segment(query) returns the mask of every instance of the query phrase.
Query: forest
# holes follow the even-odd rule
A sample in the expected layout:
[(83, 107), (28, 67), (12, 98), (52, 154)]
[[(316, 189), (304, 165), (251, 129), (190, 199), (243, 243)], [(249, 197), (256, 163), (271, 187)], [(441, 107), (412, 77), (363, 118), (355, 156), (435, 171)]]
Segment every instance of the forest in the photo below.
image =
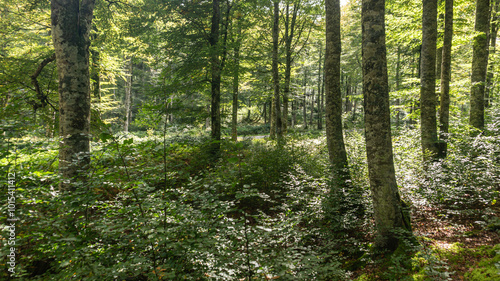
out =
[(358, 280), (500, 280), (500, 65), (496, 47), (500, 13), (498, 0), (1, 0), (0, 5), (0, 228), (0, 280), (137, 280)]

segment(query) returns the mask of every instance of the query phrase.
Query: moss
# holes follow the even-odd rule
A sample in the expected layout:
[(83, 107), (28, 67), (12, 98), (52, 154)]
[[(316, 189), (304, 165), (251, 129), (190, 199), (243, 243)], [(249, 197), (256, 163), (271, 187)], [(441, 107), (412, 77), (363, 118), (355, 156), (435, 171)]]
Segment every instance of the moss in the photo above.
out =
[(484, 247), (481, 251), (488, 256), (481, 260), (473, 271), (465, 274), (464, 276), (466, 280), (476, 281), (489, 281), (500, 280), (500, 244), (497, 244), (494, 248)]

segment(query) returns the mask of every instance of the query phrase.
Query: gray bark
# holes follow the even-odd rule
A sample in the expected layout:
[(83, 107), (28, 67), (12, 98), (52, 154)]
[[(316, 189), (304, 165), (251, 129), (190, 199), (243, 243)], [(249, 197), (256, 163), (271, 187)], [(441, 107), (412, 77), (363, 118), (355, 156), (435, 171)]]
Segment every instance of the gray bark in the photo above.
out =
[(51, 5), (51, 24), (53, 43), (55, 51), (59, 83), (59, 127), (61, 138), (59, 153), (59, 169), (62, 178), (60, 188), (64, 190), (75, 188), (74, 183), (78, 181), (84, 181), (90, 158), (90, 92), (89, 59), (90, 33), (95, 2), (94, 0), (52, 0)]
[(241, 26), (242, 25), (238, 24), (237, 29), (237, 34), (238, 38), (236, 44), (234, 52), (234, 59), (235, 67), (234, 65), (233, 86), (233, 91), (232, 112), (232, 139), (237, 142), (237, 126), (238, 106), (239, 84), (240, 49), (241, 42), (239, 39), (241, 35)]
[(209, 41), (211, 48), (212, 46), (211, 65), (211, 137), (212, 141), (211, 152), (214, 157), (218, 157), (220, 151), (221, 129), (220, 95), (221, 77), (221, 66), (218, 49), (220, 32), (220, 5), (219, 0), (213, 0), (212, 5), (212, 14), (211, 29)]
[(280, 93), (280, 85), (278, 63), (278, 56), (279, 34), (279, 1), (274, 1), (274, 11), (273, 34), (273, 43), (272, 66), (273, 78), (274, 94), (275, 116), (276, 120), (275, 128), (278, 141), (281, 141), (283, 137), (283, 129), (281, 112)]
[(449, 116), (450, 98), (449, 91), (450, 93), (451, 70), (451, 54), (453, 31), (453, 0), (446, 0), (445, 7), (445, 28), (443, 42), (441, 72), (441, 92), (439, 116), (440, 134), (440, 147), (439, 155), (441, 158), (445, 158), (447, 154), (447, 141), (449, 130)]
[[(324, 67), (326, 104), (325, 108), (326, 118), (326, 129), (327, 143), (329, 154), (329, 158), (334, 168), (335, 177), (341, 181), (345, 179), (346, 171), (348, 163), (343, 135), (342, 122), (342, 106), (340, 61), (341, 59), (341, 44), (340, 21), (340, 0), (328, 0), (325, 2), (326, 8), (326, 42), (325, 63)], [(345, 185), (341, 182), (340, 184)]]
[(131, 120), (131, 107), (132, 91), (132, 87), (133, 65), (133, 60), (132, 58), (133, 57), (129, 58), (127, 74), (125, 89), (125, 100), (124, 104), (125, 110), (125, 118), (124, 129), (123, 127), (124, 132), (128, 132), (129, 131), (129, 127)]
[[(499, 6), (500, 1), (496, 1), (491, 13), (492, 19), (491, 23), (490, 44), (490, 50), (491, 58), (496, 52), (496, 43), (498, 31), (498, 24), (499, 16), (498, 12)], [(487, 108), (491, 106), (492, 96), (492, 89), (494, 73), (494, 68), (495, 62), (492, 58), (489, 63), (488, 67), (487, 82), (485, 92), (485, 107)]]
[(470, 125), (480, 130), (484, 130), (484, 107), (485, 87), (487, 71), (488, 56), (489, 16), (490, 0), (477, 0), (476, 3), (475, 29), (476, 33), (473, 39), (473, 50), (472, 69), (471, 82), (470, 113), (469, 121)]
[(425, 161), (436, 158), (438, 154), (437, 131), (436, 108), (437, 100), (435, 88), (436, 88), (436, 51), (437, 29), (437, 0), (423, 0), (422, 33), (421, 69), (421, 89), (420, 94), (421, 116), (421, 142), (423, 155)]
[(363, 84), (365, 119), (365, 128), (367, 156), (370, 185), (372, 195), (377, 236), (375, 243), (376, 249), (394, 250), (399, 246), (400, 236), (394, 232), (398, 229), (410, 229), (409, 222), (406, 226), (395, 176), (391, 135), (388, 81), (385, 36), (385, 0), (373, 0), (371, 1), (363, 1), (362, 8), (362, 42), (363, 64)]

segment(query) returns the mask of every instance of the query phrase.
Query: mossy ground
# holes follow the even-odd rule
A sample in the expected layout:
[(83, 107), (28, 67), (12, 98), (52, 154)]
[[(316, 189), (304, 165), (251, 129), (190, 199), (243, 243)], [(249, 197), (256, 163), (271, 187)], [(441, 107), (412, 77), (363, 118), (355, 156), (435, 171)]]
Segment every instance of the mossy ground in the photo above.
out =
[(477, 216), (482, 213), (489, 213), (493, 216), (498, 214), (498, 210), (486, 208), (482, 212), (478, 210), (475, 215), (466, 216), (462, 215), (457, 216), (447, 214), (441, 210), (429, 208), (413, 212), (413, 228), (420, 245), (415, 247), (410, 247), (403, 251), (396, 251), (393, 255), (381, 256), (356, 271), (354, 275), (356, 281), (381, 280), (474, 280), (480, 281), (489, 280), (500, 280), (500, 232), (489, 225), (482, 224)]

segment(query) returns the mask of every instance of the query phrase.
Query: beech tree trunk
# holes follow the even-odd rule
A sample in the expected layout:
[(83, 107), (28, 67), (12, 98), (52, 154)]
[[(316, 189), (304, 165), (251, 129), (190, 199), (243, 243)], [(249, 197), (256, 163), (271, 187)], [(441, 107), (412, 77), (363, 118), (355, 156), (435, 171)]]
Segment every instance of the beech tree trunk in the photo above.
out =
[(85, 180), (85, 176), (90, 160), (90, 92), (89, 59), (90, 33), (95, 3), (95, 0), (51, 0), (51, 24), (53, 43), (55, 51), (59, 83), (59, 127), (61, 138), (59, 152), (59, 168), (62, 179), (60, 185), (61, 190), (75, 189), (74, 183)]
[(239, 84), (239, 78), (240, 48), (241, 40), (240, 42), (241, 30), (241, 26), (238, 22), (237, 31), (237, 35), (238, 37), (234, 51), (234, 61), (235, 65), (233, 79), (233, 84), (232, 117), (232, 139), (237, 142), (237, 126), (238, 106)]
[(471, 81), (470, 112), (469, 121), (470, 125), (480, 130), (484, 130), (484, 108), (485, 88), (487, 71), (488, 57), (488, 47), (490, 4), (490, 0), (477, 0), (476, 3), (475, 28), (476, 33), (473, 39), (473, 47), (472, 70)]
[(220, 4), (219, 0), (213, 0), (212, 5), (212, 14), (211, 29), (209, 41), (211, 48), (212, 46), (211, 65), (211, 130), (211, 140), (212, 138), (211, 152), (214, 157), (218, 157), (220, 151), (221, 129), (220, 97), (221, 75), (221, 69), (218, 46), (219, 45), (220, 27)]
[(445, 158), (447, 154), (447, 144), (449, 129), (449, 117), (450, 97), (449, 93), (450, 91), (451, 69), (451, 54), (453, 31), (453, 0), (446, 0), (445, 7), (445, 26), (443, 42), (441, 72), (441, 92), (439, 116), (440, 134), (440, 138), (439, 157)]
[[(496, 1), (491, 13), (492, 18), (491, 23), (490, 44), (490, 48), (491, 58), (496, 52), (496, 43), (498, 31), (498, 23), (499, 17), (498, 13), (499, 5), (500, 1)], [(487, 82), (485, 92), (485, 107), (487, 108), (491, 106), (492, 96), (492, 90), (494, 71), (494, 67), (495, 63), (494, 59), (491, 59), (488, 66)]]
[(326, 0), (326, 42), (325, 63), (324, 67), (326, 104), (325, 110), (326, 114), (326, 134), (329, 157), (334, 169), (333, 173), (338, 185), (342, 187), (347, 183), (345, 181), (348, 177), (347, 165), (348, 166), (346, 149), (343, 137), (342, 116), (341, 71), (340, 73), (341, 50), (340, 7), (340, 0)]
[(318, 90), (317, 88), (318, 94), (317, 98), (318, 108), (318, 119), (317, 126), (318, 130), (322, 130), (322, 85), (323, 83), (321, 74), (322, 70), (322, 63), (323, 57), (322, 52), (323, 48), (321, 43), (320, 41), (319, 51), (318, 74)]
[(385, 0), (362, 1), (362, 22), (363, 84), (364, 100), (366, 145), (369, 177), (374, 209), (374, 216), (377, 234), (375, 245), (377, 249), (394, 251), (399, 245), (401, 236), (394, 232), (398, 229), (410, 229), (409, 220), (405, 223), (402, 206), (395, 176), (391, 135), (389, 96), (385, 36)]
[(280, 85), (278, 63), (278, 56), (279, 34), (279, 1), (274, 1), (274, 12), (273, 35), (273, 43), (272, 66), (274, 91), (275, 114), (276, 120), (275, 128), (277, 138), (279, 142), (283, 139), (283, 129), (281, 113), (280, 92)]
[(422, 33), (421, 69), (421, 88), (420, 95), (421, 117), (421, 142), (424, 161), (435, 159), (438, 154), (437, 131), (436, 108), (437, 100), (435, 88), (436, 86), (436, 51), (437, 29), (437, 0), (423, 0)]
[(131, 120), (131, 107), (132, 87), (133, 65), (133, 61), (132, 56), (130, 59), (129, 57), (128, 71), (127, 69), (128, 75), (126, 80), (125, 93), (125, 100), (124, 104), (125, 110), (125, 115), (124, 132), (128, 132), (129, 131), (129, 127)]

